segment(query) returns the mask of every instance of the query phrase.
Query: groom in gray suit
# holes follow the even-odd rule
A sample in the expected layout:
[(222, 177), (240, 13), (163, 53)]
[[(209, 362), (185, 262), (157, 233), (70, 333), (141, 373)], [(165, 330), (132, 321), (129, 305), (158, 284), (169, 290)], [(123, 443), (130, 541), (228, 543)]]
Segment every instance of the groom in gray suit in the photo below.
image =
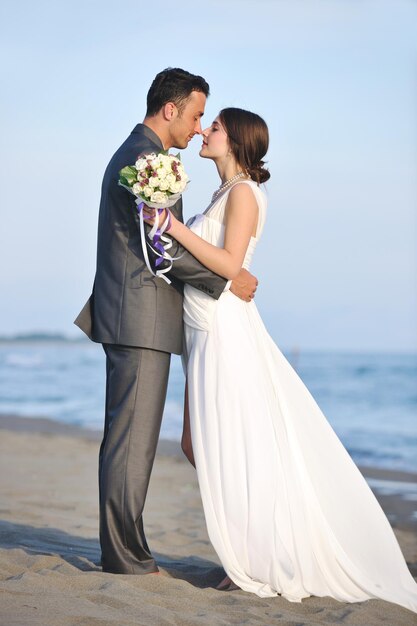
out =
[[(201, 265), (192, 255), (176, 244), (171, 252), (174, 257), (183, 254), (170, 271), (171, 284), (153, 276), (147, 269), (143, 256), (135, 199), (128, 191), (118, 185), (119, 172), (124, 166), (133, 164), (139, 155), (171, 148), (184, 149), (195, 134), (201, 134), (201, 121), (210, 87), (204, 79), (180, 69), (168, 68), (157, 75), (148, 91), (146, 116), (143, 123), (137, 125), (109, 162), (104, 175), (99, 213), (97, 263), (93, 292), (75, 322), (93, 341), (102, 343), (106, 356), (106, 396), (104, 434), (99, 453), (100, 534), (103, 571), (126, 574), (145, 574), (159, 571), (144, 535), (142, 514), (156, 450), (166, 395), (171, 353), (182, 354), (182, 283), (187, 283), (217, 299), (226, 288), (226, 280)], [(230, 288), (234, 294), (247, 301), (253, 297), (258, 281), (243, 269)], [(171, 208), (175, 216), (182, 220), (182, 199)]]

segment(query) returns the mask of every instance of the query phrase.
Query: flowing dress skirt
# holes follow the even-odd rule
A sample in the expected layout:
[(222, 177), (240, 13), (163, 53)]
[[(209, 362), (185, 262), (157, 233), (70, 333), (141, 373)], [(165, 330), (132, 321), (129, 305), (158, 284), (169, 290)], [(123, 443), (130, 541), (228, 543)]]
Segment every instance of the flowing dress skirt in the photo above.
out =
[[(228, 575), (242, 589), (264, 597), (280, 595), (296, 603), (308, 596), (329, 596), (350, 603), (378, 597), (396, 603), (417, 612), (417, 586), (408, 569), (390, 524), (369, 487), (305, 386), (267, 333), (254, 302), (245, 303), (226, 291), (214, 305), (207, 296), (189, 288), (185, 301), (185, 356), (193, 449), (209, 537)], [(211, 307), (209, 322), (201, 324), (198, 318), (199, 307), (202, 314), (207, 315), (206, 305)]]

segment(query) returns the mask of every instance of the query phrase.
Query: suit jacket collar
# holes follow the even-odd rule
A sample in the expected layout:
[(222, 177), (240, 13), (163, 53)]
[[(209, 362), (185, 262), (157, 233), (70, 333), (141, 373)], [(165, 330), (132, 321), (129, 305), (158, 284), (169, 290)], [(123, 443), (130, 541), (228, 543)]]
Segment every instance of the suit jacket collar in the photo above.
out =
[(163, 149), (163, 145), (158, 135), (151, 129), (147, 126), (141, 123), (138, 123), (132, 131), (132, 135), (134, 133), (140, 133), (145, 135), (146, 137), (160, 148)]

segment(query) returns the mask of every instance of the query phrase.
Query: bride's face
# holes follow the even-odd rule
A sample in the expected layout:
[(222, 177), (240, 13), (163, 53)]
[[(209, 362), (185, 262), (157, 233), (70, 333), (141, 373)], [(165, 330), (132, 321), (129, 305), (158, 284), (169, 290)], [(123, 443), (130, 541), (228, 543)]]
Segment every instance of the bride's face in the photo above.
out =
[(202, 131), (203, 139), (203, 143), (199, 153), (202, 158), (221, 159), (227, 156), (229, 152), (229, 144), (227, 134), (220, 121), (218, 116), (211, 125), (211, 126)]

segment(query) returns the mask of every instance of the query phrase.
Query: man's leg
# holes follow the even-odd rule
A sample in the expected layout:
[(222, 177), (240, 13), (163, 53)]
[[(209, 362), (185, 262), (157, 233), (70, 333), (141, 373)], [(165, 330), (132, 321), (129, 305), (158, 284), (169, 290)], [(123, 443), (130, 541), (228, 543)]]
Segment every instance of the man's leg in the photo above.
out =
[(147, 349), (105, 344), (104, 349), (107, 357), (106, 412), (103, 442), (100, 449), (99, 468), (100, 512), (100, 537), (103, 571), (130, 574), (143, 574), (159, 571), (147, 545), (143, 527), (142, 514), (157, 445), (166, 395), (171, 354)]

